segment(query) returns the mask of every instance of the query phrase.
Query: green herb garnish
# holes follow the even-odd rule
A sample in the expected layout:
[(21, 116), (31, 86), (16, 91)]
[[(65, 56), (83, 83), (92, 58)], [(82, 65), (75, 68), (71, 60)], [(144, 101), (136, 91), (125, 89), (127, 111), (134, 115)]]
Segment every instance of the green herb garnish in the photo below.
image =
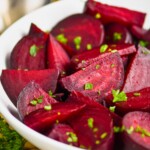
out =
[(113, 100), (114, 104), (116, 102), (120, 102), (127, 101), (127, 97), (124, 91), (119, 92), (121, 91), (119, 90), (112, 90)]
[(35, 44), (31, 46), (29, 52), (32, 57), (35, 57), (36, 56), (39, 49)]
[(92, 45), (91, 44), (87, 44), (86, 48), (88, 49), (86, 50), (91, 50), (92, 49)]
[(87, 121), (88, 125), (88, 127), (92, 129), (94, 126), (94, 119), (93, 118), (89, 118)]
[(107, 50), (108, 46), (107, 44), (102, 44), (104, 45), (101, 45), (100, 49), (100, 53), (103, 53)]
[(87, 90), (92, 90), (93, 88), (93, 84), (91, 83), (87, 83), (84, 85), (84, 89)]
[(50, 105), (45, 105), (44, 108), (44, 110), (48, 111), (52, 109), (52, 106)]
[(122, 39), (122, 34), (117, 32), (114, 32), (113, 36), (113, 40), (116, 41), (118, 41)]
[(76, 134), (72, 132), (66, 132), (66, 135), (68, 135), (68, 137), (67, 141), (70, 142), (78, 142), (78, 138)]
[(78, 37), (75, 37), (73, 41), (77, 50), (81, 49), (80, 48), (80, 45), (82, 40), (81, 36), (76, 36)]
[(60, 34), (56, 36), (57, 41), (59, 41), (61, 43), (65, 44), (69, 41), (68, 40), (65, 36), (64, 34)]

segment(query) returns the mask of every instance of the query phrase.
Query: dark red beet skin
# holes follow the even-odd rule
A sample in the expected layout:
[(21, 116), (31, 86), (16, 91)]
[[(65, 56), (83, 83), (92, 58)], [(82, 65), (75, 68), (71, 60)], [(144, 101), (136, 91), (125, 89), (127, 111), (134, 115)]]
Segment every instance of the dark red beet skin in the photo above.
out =
[(48, 43), (47, 62), (48, 68), (55, 69), (59, 70), (61, 76), (64, 76), (68, 71), (70, 67), (70, 59), (68, 55), (61, 45), (57, 42), (55, 38), (50, 34), (49, 36)]
[(72, 56), (75, 54), (80, 53), (89, 49), (100, 46), (102, 43), (104, 39), (104, 32), (103, 25), (97, 20), (91, 16), (84, 14), (77, 14), (70, 16), (61, 21), (52, 29), (51, 33), (56, 37), (65, 48), (70, 56)]
[(31, 31), (33, 30), (31, 29), (30, 34), (25, 36), (18, 41), (13, 49), (11, 53), (10, 59), (10, 63), (11, 69), (19, 69), (36, 70), (41, 70), (46, 68), (46, 44), (48, 36), (48, 34), (42, 31), (33, 25), (31, 25), (31, 28), (36, 28), (35, 29), (35, 31)]
[(39, 132), (44, 132), (48, 130), (52, 125), (56, 123), (56, 124), (59, 123), (66, 121), (69, 117), (73, 117), (74, 115), (79, 113), (85, 106), (85, 104), (80, 103), (76, 103), (60, 102), (61, 103), (57, 103), (49, 105), (50, 106), (50, 110), (46, 110), (43, 108), (37, 110), (24, 117), (24, 118), (23, 122), (29, 127)]
[(121, 87), (123, 82), (124, 76), (124, 70), (122, 61), (119, 54), (117, 52), (115, 53), (107, 53), (102, 55), (104, 56), (100, 58), (102, 59), (97, 59), (97, 61), (95, 61), (88, 66), (76, 72), (75, 73), (61, 79), (61, 83), (65, 89), (66, 89), (69, 91), (78, 91), (91, 98), (96, 101), (102, 102), (101, 101), (104, 97), (110, 93), (111, 93), (112, 89), (117, 89)]
[(133, 43), (132, 37), (128, 29), (124, 26), (120, 24), (114, 23), (110, 23), (112, 24), (107, 24), (109, 25), (105, 26), (105, 34), (106, 32), (105, 37), (105, 43), (118, 44), (131, 43), (129, 44)]
[(139, 46), (138, 50), (136, 54), (132, 59), (127, 70), (125, 82), (123, 88), (122, 88), (124, 92), (128, 93), (131, 92), (140, 90), (147, 87), (150, 87), (150, 76), (149, 78), (150, 70), (150, 55), (149, 50), (145, 49), (147, 48), (141, 47)]
[(30, 113), (38, 109), (43, 108), (44, 108), (44, 106), (54, 103), (57, 103), (57, 101), (53, 98), (48, 95), (39, 85), (34, 82), (30, 82), (20, 93), (18, 97), (17, 103), (17, 107), (19, 112), (19, 115), (22, 121), (24, 117)]
[(34, 81), (40, 85), (43, 90), (45, 90), (47, 92), (51, 90), (54, 94), (56, 88), (58, 77), (58, 71), (54, 69), (49, 69), (45, 70), (34, 70), (30, 71), (18, 70), (3, 70), (1, 76), (1, 82), (4, 89), (12, 102), (16, 105), (17, 101), (17, 99), (20, 93), (23, 89), (29, 82)]
[[(51, 131), (49, 132), (47, 136), (58, 141), (71, 145), (75, 146), (79, 146), (78, 144), (78, 138), (75, 133), (73, 129), (71, 128), (72, 127), (66, 124), (60, 124), (62, 123), (58, 124), (57, 124), (53, 126)], [(71, 135), (73, 135), (73, 139), (75, 137), (76, 139), (70, 140), (72, 139)]]
[(126, 130), (130, 131), (129, 133), (125, 132), (122, 139), (123, 139), (124, 143), (125, 143), (123, 147), (122, 146), (122, 150), (149, 150), (150, 148), (150, 139), (148, 135), (149, 133), (150, 135), (150, 113), (138, 111), (134, 111), (136, 112), (131, 112), (125, 115), (122, 122), (123, 126), (127, 129)]
[(81, 111), (76, 117), (72, 117), (71, 121), (70, 119), (69, 122), (69, 123), (77, 135), (79, 140), (79, 146), (82, 148), (96, 150), (112, 150), (113, 148), (113, 124), (110, 113), (109, 114), (105, 107), (103, 109), (92, 107), (87, 107)]
[(136, 25), (142, 27), (146, 16), (146, 13), (144, 13), (132, 10), (125, 8), (114, 6), (112, 6), (98, 2), (97, 2), (94, 0), (88, 0), (86, 4), (85, 11), (86, 14), (89, 14), (94, 16), (104, 23), (104, 24), (114, 22), (123, 24), (127, 26)]

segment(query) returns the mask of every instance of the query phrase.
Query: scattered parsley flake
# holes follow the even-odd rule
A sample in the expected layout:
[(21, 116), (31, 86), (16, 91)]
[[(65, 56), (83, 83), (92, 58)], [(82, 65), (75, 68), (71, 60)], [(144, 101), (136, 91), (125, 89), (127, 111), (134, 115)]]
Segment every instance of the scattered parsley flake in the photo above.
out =
[(96, 13), (95, 16), (96, 19), (100, 19), (101, 18), (101, 14), (100, 13)]
[(115, 50), (111, 50), (111, 53), (116, 53), (118, 51), (114, 49)]
[(93, 132), (97, 132), (98, 130), (98, 128), (94, 128), (93, 131)]
[(84, 85), (84, 89), (87, 90), (92, 90), (93, 88), (93, 84), (91, 83), (87, 83)]
[(150, 54), (150, 50), (144, 49), (143, 48), (142, 53), (146, 55)]
[(134, 127), (133, 126), (129, 126), (131, 127), (127, 129), (126, 130), (128, 134), (132, 134), (134, 130)]
[(80, 45), (82, 40), (81, 36), (76, 36), (78, 37), (75, 37), (73, 41), (77, 50), (81, 49), (80, 48)]
[(136, 93), (133, 93), (133, 95), (138, 97), (139, 96), (142, 94), (138, 92), (134, 92)]
[(87, 44), (86, 48), (88, 49), (86, 50), (91, 50), (92, 49), (92, 45), (91, 44)]
[(114, 68), (115, 66), (115, 64), (111, 64), (111, 68)]
[(67, 140), (69, 142), (78, 142), (78, 138), (76, 134), (72, 132), (68, 132), (65, 134), (69, 136)]
[(98, 63), (95, 68), (98, 69), (100, 68), (100, 65)]
[(31, 46), (29, 52), (32, 57), (35, 57), (37, 54), (37, 52), (39, 48), (35, 45), (35, 44)]
[(140, 39), (139, 44), (143, 47), (147, 47), (149, 44), (149, 42), (141, 40)]
[(64, 34), (60, 34), (56, 36), (56, 38), (60, 43), (67, 44), (68, 40), (65, 36)]
[(101, 143), (100, 140), (96, 140), (95, 143), (97, 145), (99, 145)]
[(117, 32), (114, 32), (113, 36), (113, 40), (116, 41), (118, 41), (122, 39), (122, 34)]
[(94, 119), (93, 118), (89, 118), (87, 121), (88, 125), (88, 127), (92, 129), (94, 126), (93, 122), (94, 124)]
[(104, 45), (101, 45), (100, 49), (100, 53), (103, 53), (107, 50), (108, 46), (107, 44), (102, 44)]
[(146, 136), (149, 137), (150, 137), (150, 131), (147, 130), (138, 125), (135, 129), (135, 132), (140, 133), (141, 133), (142, 137)]
[(110, 106), (109, 109), (111, 112), (115, 112), (116, 106)]
[(127, 97), (124, 91), (119, 92), (121, 91), (119, 90), (112, 90), (113, 100), (114, 104), (116, 102), (120, 102), (127, 101)]
[(50, 105), (45, 105), (44, 107), (44, 111), (45, 110), (47, 111), (52, 110), (52, 106)]
[(50, 89), (50, 91), (48, 91), (49, 96), (54, 98), (55, 97), (57, 96), (53, 95), (53, 93)]
[(31, 105), (36, 106), (37, 104), (37, 100), (31, 100), (30, 103)]
[(103, 139), (107, 137), (108, 133), (106, 132), (105, 132), (101, 134), (100, 138)]

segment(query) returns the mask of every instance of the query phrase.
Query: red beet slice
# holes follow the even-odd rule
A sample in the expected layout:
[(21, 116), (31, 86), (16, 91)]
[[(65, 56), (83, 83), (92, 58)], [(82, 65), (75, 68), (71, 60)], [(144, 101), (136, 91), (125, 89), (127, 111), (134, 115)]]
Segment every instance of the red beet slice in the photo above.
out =
[(73, 129), (71, 128), (72, 127), (66, 124), (56, 124), (48, 134), (47, 136), (51, 138), (64, 143), (67, 144), (75, 146), (78, 146), (78, 138), (75, 133)]
[(75, 54), (80, 53), (89, 49), (100, 46), (102, 43), (104, 39), (104, 32), (103, 25), (97, 20), (91, 16), (90, 15), (82, 14), (76, 14), (68, 17), (61, 21), (52, 29), (51, 33), (55, 36), (58, 41), (60, 41), (67, 51), (70, 56), (72, 56)]
[(106, 110), (106, 108), (101, 109), (92, 107), (87, 107), (81, 111), (76, 117), (72, 117), (72, 118), (70, 121), (69, 119), (69, 123), (77, 135), (79, 140), (79, 144), (81, 148), (97, 150), (112, 150), (113, 148), (113, 124), (110, 113)]
[(30, 82), (20, 93), (18, 97), (17, 103), (17, 107), (19, 112), (19, 115), (22, 121), (24, 117), (30, 113), (38, 109), (43, 108), (44, 108), (44, 106), (54, 103), (58, 102), (57, 101), (48, 95), (39, 85), (34, 82)]
[(149, 136), (150, 132), (150, 113), (138, 111), (134, 111), (136, 112), (131, 112), (125, 115), (122, 122), (123, 126), (125, 127), (128, 132), (125, 132), (124, 135), (123, 139), (125, 144), (124, 145), (123, 150), (130, 150), (128, 149), (137, 150), (146, 150), (150, 149), (150, 140)]
[(150, 72), (150, 54), (149, 50), (145, 49), (147, 48), (141, 47), (139, 45), (138, 51), (135, 56), (132, 60), (130, 64), (129, 65), (127, 73), (125, 82), (123, 87), (123, 91), (127, 93), (137, 91), (147, 87), (150, 87), (150, 80), (149, 76)]
[(11, 68), (14, 69), (20, 69), (37, 70), (41, 70), (46, 68), (46, 44), (48, 36), (48, 34), (42, 31), (33, 25), (30, 26), (37, 29), (34, 29), (39, 31), (32, 31), (32, 28), (29, 34), (20, 39), (13, 49), (11, 53), (10, 62)]
[(45, 34), (46, 33), (42, 31), (36, 24), (32, 23), (31, 24), (30, 29), (28, 35), (35, 36), (35, 35), (38, 36), (44, 36)]
[(117, 50), (120, 55), (125, 62), (127, 61), (126, 56), (130, 55), (131, 54), (136, 52), (136, 50), (135, 45), (131, 44), (116, 44), (118, 45), (112, 44), (103, 44), (102, 46), (91, 50), (92, 51), (87, 51), (83, 53), (79, 54), (76, 55), (72, 57), (71, 62), (75, 69), (76, 70), (80, 69), (89, 65), (93, 62), (94, 59), (97, 59), (103, 56), (98, 56), (103, 54), (104, 54), (104, 53), (112, 51), (116, 51)]
[(88, 0), (86, 4), (85, 13), (92, 15), (104, 23), (104, 24), (114, 22), (126, 25), (127, 26), (136, 25), (142, 27), (146, 16), (146, 13), (140, 12), (133, 10), (128, 9), (126, 8), (114, 6), (112, 6), (98, 2), (97, 2), (93, 0)]
[[(82, 70), (80, 70), (69, 76), (65, 77), (61, 79), (61, 84), (62, 82), (63, 87), (69, 91), (78, 91), (91, 98), (96, 101), (100, 101), (99, 102), (108, 94), (111, 93), (112, 89), (116, 89), (120, 88), (123, 82), (124, 74), (124, 70), (122, 61), (119, 54), (117, 52), (115, 53), (107, 53), (102, 56), (104, 57), (102, 57), (93, 63)], [(112, 66), (113, 63), (113, 68)]]
[(105, 37), (105, 42), (108, 43), (114, 44), (118, 44), (131, 43), (129, 44), (133, 43), (131, 34), (130, 33), (128, 29), (123, 25), (116, 23), (110, 23), (112, 24), (108, 24), (105, 28), (105, 34), (106, 32)]
[(149, 113), (150, 109), (150, 87), (146, 88), (145, 88), (141, 90), (132, 92), (130, 93), (126, 93), (127, 99), (127, 101), (122, 101), (114, 103), (112, 102), (113, 100), (113, 96), (111, 95), (108, 96), (106, 100), (107, 103), (113, 105), (117, 106), (116, 107), (116, 112), (122, 115), (123, 115), (131, 111), (148, 111)]
[(53, 69), (49, 69), (45, 70), (35, 70), (31, 71), (17, 70), (3, 70), (1, 76), (1, 82), (3, 86), (4, 89), (9, 97), (16, 106), (17, 99), (19, 95), (19, 94), (23, 89), (30, 81), (34, 81), (41, 86), (41, 88), (47, 92), (51, 90), (54, 94), (56, 88), (58, 76), (58, 71)]
[(148, 30), (144, 29), (134, 25), (134, 26), (131, 27), (131, 31), (134, 36), (140, 40), (141, 40), (140, 43), (141, 45), (146, 47), (150, 49), (150, 29)]
[(48, 68), (55, 69), (59, 70), (61, 76), (63, 76), (67, 73), (65, 72), (68, 72), (70, 63), (70, 59), (68, 55), (64, 49), (62, 47), (55, 39), (50, 33), (48, 43), (48, 54), (47, 58)]
[(43, 108), (37, 110), (33, 112), (26, 116), (25, 117), (23, 121), (26, 125), (35, 130), (41, 132), (45, 131), (49, 129), (51, 128), (49, 127), (56, 123), (56, 125), (59, 121), (60, 123), (66, 121), (69, 117), (73, 117), (74, 115), (79, 113), (85, 106), (85, 104), (80, 103), (76, 103), (60, 102), (62, 103), (57, 103), (49, 105), (48, 110)]

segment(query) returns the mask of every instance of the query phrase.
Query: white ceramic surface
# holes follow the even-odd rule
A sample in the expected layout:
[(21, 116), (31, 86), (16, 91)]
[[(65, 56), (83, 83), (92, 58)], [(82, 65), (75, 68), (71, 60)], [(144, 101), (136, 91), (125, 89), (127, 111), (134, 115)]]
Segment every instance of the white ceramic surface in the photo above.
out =
[[(61, 1), (50, 4), (33, 12), (22, 18), (15, 23), (3, 33), (0, 37), (0, 73), (1, 75), (1, 70), (6, 68), (6, 60), (9, 56), (10, 52), (16, 43), (22, 36), (28, 32), (30, 25), (32, 22), (34, 23), (42, 29), (45, 30), (49, 30), (60, 20), (64, 18), (69, 15), (76, 13), (81, 13), (83, 10), (84, 5), (86, 0), (61, 0)], [(79, 149), (56, 141), (48, 138), (36, 132), (29, 128), (19, 121), (18, 117), (17, 110), (11, 102), (3, 89), (1, 83), (0, 86), (0, 111), (6, 119), (11, 126), (16, 130), (24, 137), (40, 149), (45, 150), (77, 150)], [(145, 21), (144, 27), (149, 28), (150, 28), (150, 10), (149, 8), (150, 4), (150, 0), (116, 0), (99, 0), (99, 1), (113, 5), (121, 6), (136, 10), (142, 11), (147, 13), (146, 23)]]

